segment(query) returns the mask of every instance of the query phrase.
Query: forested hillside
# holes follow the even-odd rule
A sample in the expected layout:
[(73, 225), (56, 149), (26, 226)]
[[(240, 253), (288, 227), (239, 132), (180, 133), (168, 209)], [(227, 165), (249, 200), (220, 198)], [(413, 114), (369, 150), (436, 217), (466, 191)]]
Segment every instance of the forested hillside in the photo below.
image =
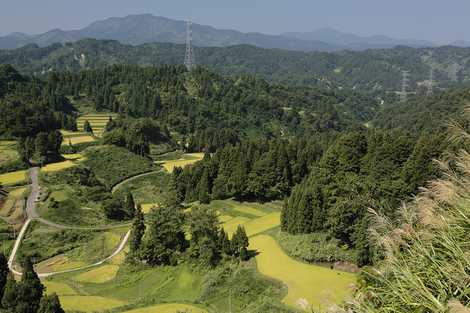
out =
[[(446, 47), (417, 49), (405, 47), (398, 47), (393, 49), (371, 50), (360, 52), (346, 51), (330, 53), (313, 52), (309, 53), (272, 49), (264, 49), (246, 45), (221, 48), (213, 48), (195, 47), (197, 63), (208, 67), (222, 74), (229, 75), (251, 74), (260, 76), (272, 82), (293, 85), (313, 85), (356, 88), (370, 91), (376, 90), (397, 91), (401, 89), (402, 70), (410, 70), (411, 80), (410, 91), (422, 92), (429, 83), (431, 66), (434, 70), (435, 90), (444, 89), (454, 86), (466, 85), (470, 78), (469, 48)], [(141, 65), (181, 64), (184, 59), (184, 45), (161, 43), (133, 46), (125, 45), (115, 41), (83, 40), (75, 43), (57, 44), (42, 48), (35, 45), (30, 45), (14, 50), (0, 50), (0, 63), (11, 64), (23, 73), (40, 74), (51, 70), (76, 72), (83, 69), (92, 69), (106, 65), (123, 63)]]

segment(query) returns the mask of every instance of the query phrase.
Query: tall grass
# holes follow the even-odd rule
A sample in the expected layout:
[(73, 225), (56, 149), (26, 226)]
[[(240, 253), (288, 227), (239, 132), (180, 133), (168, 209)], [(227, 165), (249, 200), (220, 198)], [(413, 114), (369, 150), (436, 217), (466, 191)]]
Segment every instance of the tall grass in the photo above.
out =
[[(334, 310), (344, 312), (384, 313), (391, 312), (417, 312), (422, 313), (433, 312), (470, 313), (470, 153), (464, 149), (457, 152), (446, 161), (438, 162), (442, 168), (443, 178), (429, 183), (411, 203), (401, 208), (399, 221), (393, 221), (372, 212), (375, 216), (375, 224), (371, 231), (374, 240), (383, 255), (383, 259), (373, 268), (364, 270), (362, 274), (363, 286), (359, 290), (355, 301), (348, 304), (348, 308)], [(470, 136), (460, 125), (453, 125), (451, 139), (459, 142), (461, 146), (468, 147)]]

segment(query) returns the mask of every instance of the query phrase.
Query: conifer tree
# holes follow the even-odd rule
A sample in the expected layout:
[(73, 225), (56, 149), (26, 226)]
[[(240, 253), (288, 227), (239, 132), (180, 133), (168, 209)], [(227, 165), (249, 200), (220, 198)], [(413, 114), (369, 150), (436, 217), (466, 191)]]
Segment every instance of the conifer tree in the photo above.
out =
[(125, 197), (124, 200), (124, 211), (125, 209), (128, 213), (128, 216), (131, 217), (131, 218), (135, 216), (136, 212), (136, 208), (135, 203), (133, 196), (131, 192), (128, 192)]
[(28, 256), (23, 263), (23, 274), (20, 283), (18, 287), (18, 295), (16, 308), (16, 312), (21, 313), (37, 312), (43, 294), (44, 288), (38, 276), (34, 270), (32, 262)]
[(42, 298), (40, 304), (39, 308), (38, 313), (65, 313), (65, 312), (61, 306), (59, 298), (56, 293), (51, 294), (53, 295), (47, 295)]
[(18, 302), (18, 298), (19, 294), (18, 285), (16, 282), (15, 278), (11, 275), (9, 274), (7, 278), (6, 284), (4, 289), (3, 298), (2, 296), (1, 306), (11, 312), (15, 312), (15, 309)]
[(93, 133), (93, 130), (91, 125), (89, 121), (87, 120), (85, 120), (83, 127), (84, 128), (84, 132), (91, 133)]
[(219, 242), (218, 244), (220, 249), (222, 253), (229, 256), (233, 254), (233, 252), (229, 238), (227, 232), (221, 227), (219, 231)]
[(131, 232), (130, 251), (130, 256), (135, 256), (140, 249), (141, 247), (143, 237), (145, 233), (145, 222), (143, 213), (140, 204), (137, 207)]
[[(8, 263), (6, 256), (2, 253), (0, 253), (0, 301), (3, 297), (3, 296), (7, 281), (9, 272)], [(0, 183), (0, 196), (1, 194), (2, 187)]]
[(247, 249), (249, 245), (249, 240), (245, 230), (243, 226), (239, 225), (236, 231), (233, 235), (232, 240), (232, 250), (235, 251), (236, 256), (237, 256), (243, 261), (248, 259), (248, 253)]

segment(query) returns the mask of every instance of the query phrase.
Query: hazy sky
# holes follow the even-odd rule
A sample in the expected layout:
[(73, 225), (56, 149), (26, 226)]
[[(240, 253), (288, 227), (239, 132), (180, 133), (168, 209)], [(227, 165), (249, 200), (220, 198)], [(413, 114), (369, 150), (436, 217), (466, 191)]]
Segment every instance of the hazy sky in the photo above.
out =
[(195, 22), (214, 26), (218, 28), (229, 28), (244, 31), (255, 31), (269, 33), (279, 33), (291, 31), (310, 31), (323, 27), (330, 27), (363, 35), (382, 34), (395, 37), (433, 40), (441, 43), (464, 39), (470, 41), (470, 0), (164, 0), (0, 0), (0, 34), (4, 35), (16, 31), (31, 33), (39, 33), (55, 28), (59, 28), (67, 30), (81, 28), (96, 20), (117, 16), (140, 13), (150, 13), (171, 18), (184, 19), (191, 16)]

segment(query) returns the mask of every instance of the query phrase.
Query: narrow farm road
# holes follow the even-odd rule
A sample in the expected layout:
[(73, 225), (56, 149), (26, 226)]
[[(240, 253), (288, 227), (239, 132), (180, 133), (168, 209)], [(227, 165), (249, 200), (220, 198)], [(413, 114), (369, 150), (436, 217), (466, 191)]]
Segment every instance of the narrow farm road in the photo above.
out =
[(130, 177), (118, 183), (112, 187), (111, 192), (113, 193), (123, 186), (124, 185), (129, 182), (136, 179), (150, 175), (161, 172), (162, 170), (161, 168), (160, 170), (147, 172)]
[[(107, 230), (131, 225), (131, 223), (98, 227), (82, 227), (68, 226), (54, 223), (39, 217), (39, 215), (36, 210), (36, 205), (39, 195), (40, 188), (38, 178), (39, 168), (35, 167), (30, 169), (29, 173), (31, 181), (31, 191), (26, 204), (26, 216), (27, 218), (19, 233), (9, 257), (8, 262), (8, 267), (11, 272), (17, 275), (22, 275), (22, 273), (14, 269), (14, 262), (19, 248), (29, 226), (33, 220), (37, 220), (47, 225), (61, 229), (94, 230)], [(42, 273), (38, 273), (38, 277), (48, 277), (53, 275), (77, 271), (90, 268), (101, 265), (121, 252), (124, 248), (130, 236), (131, 231), (129, 230), (124, 236), (116, 250), (108, 257), (96, 263), (82, 267), (58, 272)]]

